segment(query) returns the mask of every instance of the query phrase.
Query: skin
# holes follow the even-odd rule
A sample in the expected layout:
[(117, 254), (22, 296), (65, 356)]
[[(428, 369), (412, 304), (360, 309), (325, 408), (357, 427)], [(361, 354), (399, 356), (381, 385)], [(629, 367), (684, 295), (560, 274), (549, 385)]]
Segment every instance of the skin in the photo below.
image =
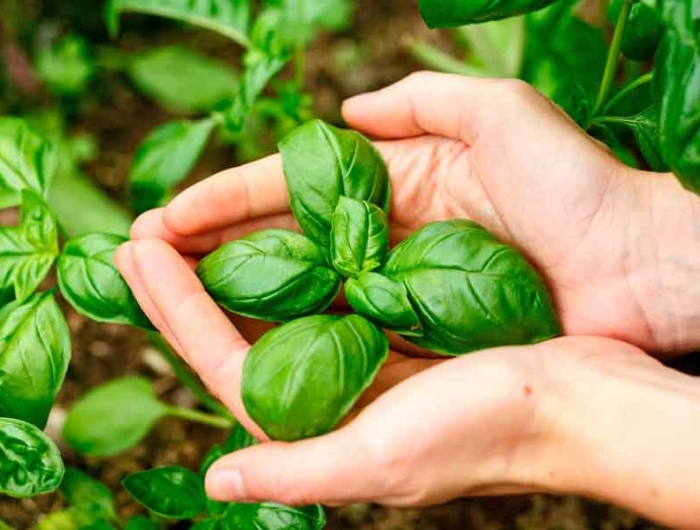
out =
[[(547, 491), (577, 493), (617, 503), (674, 527), (700, 527), (700, 504), (696, 488), (686, 487), (700, 479), (700, 463), (696, 457), (700, 434), (691, 427), (700, 421), (700, 383), (665, 367), (652, 357), (672, 357), (700, 347), (700, 289), (695, 288), (700, 256), (700, 200), (681, 188), (671, 174), (646, 173), (626, 168), (543, 97), (524, 83), (419, 73), (381, 91), (348, 100), (342, 110), (348, 125), (375, 138), (389, 166), (393, 187), (392, 234), (398, 241), (429, 221), (457, 218), (473, 219), (504, 240), (516, 245), (540, 270), (553, 293), (566, 336), (539, 345), (493, 349), (454, 359), (425, 359), (425, 353), (394, 339), (392, 356), (350, 420), (329, 435), (294, 443), (270, 442), (229, 455), (213, 465), (207, 477), (207, 491), (213, 498), (232, 501), (277, 501), (285, 504), (375, 502), (399, 506), (433, 505), (459, 496)], [(251, 231), (272, 227), (295, 228), (279, 158), (275, 156), (213, 176), (185, 191), (166, 208), (144, 214), (132, 228), (133, 241), (118, 249), (116, 262), (149, 317), (210, 388), (257, 437), (265, 437), (246, 414), (240, 399), (240, 375), (245, 354), (265, 327), (245, 319), (230, 320), (207, 295), (191, 269), (197, 257)]]

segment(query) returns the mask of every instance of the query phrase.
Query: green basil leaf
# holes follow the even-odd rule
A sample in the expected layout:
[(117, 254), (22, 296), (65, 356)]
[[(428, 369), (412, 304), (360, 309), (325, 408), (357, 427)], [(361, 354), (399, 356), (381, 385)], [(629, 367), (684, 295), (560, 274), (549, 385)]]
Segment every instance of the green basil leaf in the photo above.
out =
[(37, 289), (42, 280), (46, 277), (58, 253), (58, 240), (56, 220), (43, 199), (30, 190), (24, 189), (22, 193), (21, 219), (19, 227), (0, 227), (0, 293), (12, 291), (15, 300), (22, 302)]
[(244, 44), (248, 42), (246, 36), (250, 19), (250, 0), (109, 0), (105, 12), (107, 27), (113, 37), (119, 32), (119, 15), (124, 12), (132, 12), (148, 14), (170, 18), (217, 32), (235, 41)]
[(89, 456), (112, 456), (122, 452), (138, 444), (148, 433), (156, 422), (167, 414), (167, 406), (159, 401), (153, 394), (150, 384), (147, 380), (137, 377), (126, 377), (111, 381), (88, 392), (74, 403), (68, 414), (63, 430), (63, 436), (70, 446), (78, 453)]
[(60, 488), (61, 492), (65, 495), (66, 499), (76, 508), (91, 515), (95, 520), (104, 519), (115, 519), (117, 516), (114, 496), (109, 488), (99, 481), (93, 478), (76, 468), (68, 467), (65, 472)]
[(326, 524), (325, 512), (320, 505), (292, 508), (273, 503), (263, 503), (261, 504), (231, 504), (224, 515), (225, 524), (222, 528), (241, 529), (280, 530), (322, 530)]
[[(665, 32), (665, 28), (660, 15), (655, 9), (646, 2), (641, 0), (636, 2), (631, 6), (621, 44), (621, 51), (627, 57), (634, 60), (643, 61), (653, 56)], [(625, 0), (612, 0), (608, 7), (608, 17), (612, 24), (617, 22)]]
[(639, 113), (633, 116), (625, 117), (614, 117), (615, 123), (626, 126), (632, 131), (640, 151), (646, 161), (653, 170), (658, 171), (668, 171), (668, 167), (663, 160), (660, 150), (660, 142), (656, 110), (654, 106), (650, 107)]
[(161, 528), (157, 522), (140, 515), (137, 515), (128, 520), (126, 527), (126, 530), (158, 530)]
[(21, 419), (43, 428), (55, 398), (63, 383), (71, 355), (70, 332), (63, 316), (51, 293), (46, 292), (33, 295), (24, 302), (13, 302), (0, 309), (0, 416)]
[(33, 131), (24, 120), (4, 116), (0, 121), (0, 208), (18, 204), (20, 200), (20, 190), (29, 189), (44, 197), (46, 197), (56, 166), (55, 150), (53, 145)]
[(125, 242), (126, 238), (117, 235), (94, 233), (78, 237), (67, 243), (59, 259), (57, 271), (60, 289), (63, 295), (76, 311), (96, 321), (123, 324), (152, 330), (153, 327), (140, 308), (130, 289), (114, 264), (114, 254), (119, 245)]
[(20, 420), (5, 418), (0, 418), (0, 493), (19, 498), (28, 498), (53, 491), (58, 488), (64, 474), (64, 466), (59, 450), (50, 438), (33, 425)]
[(473, 23), (477, 23), (506, 18), (535, 11), (552, 4), (555, 0), (419, 0), (419, 6), (423, 17), (429, 28), (436, 28), (455, 27)]
[[(655, 77), (655, 94), (658, 117), (661, 151), (664, 160), (685, 187), (696, 193), (700, 193), (700, 47), (693, 46), (692, 41), (684, 40), (684, 30), (669, 30), (656, 56)], [(696, 13), (700, 13), (700, 0), (695, 0)]]
[(696, 53), (700, 53), (700, 0), (666, 0), (660, 2), (662, 16), (671, 32), (687, 46), (695, 49)]
[(229, 453), (251, 447), (258, 444), (258, 441), (238, 422), (233, 428), (224, 444), (223, 449), (224, 453)]
[(295, 320), (268, 332), (253, 346), (245, 360), (242, 387), (242, 396), (247, 412), (271, 439), (289, 441), (321, 435), (331, 430), (350, 410), (362, 393), (368, 388), (388, 354), (388, 341), (385, 335), (367, 320), (357, 315), (342, 317), (331, 315), (316, 315)]
[(184, 179), (195, 165), (206, 145), (214, 125), (214, 119), (206, 118), (198, 121), (176, 121), (167, 123), (153, 130), (136, 151), (129, 174), (130, 190), (130, 202), (134, 210), (139, 213), (161, 205), (174, 186)]
[(332, 218), (331, 245), (331, 253), (333, 265), (338, 272), (349, 277), (356, 276), (362, 272), (371, 271), (380, 267), (383, 263), (388, 251), (389, 241), (389, 226), (387, 216), (383, 210), (371, 203), (345, 197), (341, 197)]
[(405, 335), (422, 335), (422, 324), (408, 297), (408, 291), (402, 282), (390, 279), (380, 273), (366, 272), (347, 281), (345, 285), (345, 292), (347, 300), (351, 307), (361, 315), (374, 322), (378, 326)]
[(95, 67), (88, 44), (81, 36), (72, 34), (63, 38), (53, 45), (40, 51), (35, 62), (36, 72), (54, 94), (62, 96), (73, 96), (78, 95), (85, 91), (95, 72)]
[(317, 35), (323, 30), (339, 31), (349, 26), (354, 6), (352, 0), (267, 0), (266, 5), (281, 10), (283, 22), (279, 27), (279, 31), (287, 42), (307, 44), (314, 40)]
[(190, 113), (211, 110), (232, 100), (237, 91), (239, 83), (237, 74), (225, 63), (181, 46), (169, 46), (148, 51), (131, 58), (128, 67), (128, 74), (138, 89), (166, 108), (175, 112)]
[(279, 29), (283, 23), (280, 12), (273, 9), (266, 9), (258, 17), (251, 31), (251, 41), (253, 46), (247, 51), (244, 57), (245, 70), (237, 93), (231, 105), (221, 113), (228, 133), (234, 135), (241, 133), (256, 101), (272, 78), (279, 73), (291, 57), (288, 45), (280, 37)]
[(390, 278), (404, 283), (411, 303), (423, 325), (424, 333), (420, 336), (407, 338), (415, 343), (443, 354), (457, 355), (480, 349), (506, 345), (535, 343), (557, 336), (560, 332), (557, 316), (545, 284), (535, 269), (513, 248), (502, 243), (477, 224), (466, 220), (430, 223), (415, 233), (392, 251), (382, 272)]
[(325, 248), (329, 248), (332, 216), (337, 206), (341, 196), (367, 201), (376, 205), (388, 213), (390, 204), (390, 183), (387, 168), (380, 154), (369, 140), (355, 131), (337, 129), (319, 120), (313, 120), (296, 129), (281, 141), (279, 145), (283, 160), (284, 171), (290, 194), (290, 204), (295, 217), (307, 236)]
[(122, 481), (122, 485), (131, 496), (150, 511), (164, 518), (181, 520), (193, 518), (205, 511), (206, 497), (202, 482), (198, 476), (190, 470), (176, 466), (170, 466), (131, 474)]
[(330, 306), (340, 288), (341, 277), (326, 264), (323, 252), (315, 243), (298, 233), (284, 230), (264, 230), (226, 244), (202, 260), (196, 271), (205, 288), (217, 303), (232, 312), (268, 321), (283, 321), (309, 314), (321, 312)]
[(601, 28), (591, 26), (577, 16), (578, 0), (559, 0), (547, 9), (526, 15), (526, 30), (525, 55), (520, 77), (549, 97), (580, 121), (583, 114), (587, 114), (585, 100), (595, 100), (606, 61), (608, 50)]

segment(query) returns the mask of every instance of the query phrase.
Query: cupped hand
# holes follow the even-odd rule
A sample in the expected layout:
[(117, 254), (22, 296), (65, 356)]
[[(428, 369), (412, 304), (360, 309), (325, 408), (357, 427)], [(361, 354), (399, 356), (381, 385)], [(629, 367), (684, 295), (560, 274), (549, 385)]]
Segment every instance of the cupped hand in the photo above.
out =
[[(391, 221), (394, 243), (429, 222), (454, 218), (471, 218), (525, 253), (544, 275), (554, 295), (566, 334), (591, 334), (624, 340), (661, 355), (674, 355), (700, 346), (698, 297), (666, 281), (700, 268), (700, 258), (662, 250), (668, 234), (683, 242), (693, 228), (683, 217), (700, 218), (700, 202), (682, 190), (671, 175), (645, 173), (628, 169), (599, 144), (576, 126), (562, 111), (528, 85), (520, 81), (477, 79), (421, 72), (383, 90), (346, 101), (342, 113), (350, 126), (374, 137), (389, 166), (393, 189)], [(220, 173), (183, 192), (165, 209), (152, 211), (138, 220), (133, 231), (134, 238), (155, 237), (168, 241), (184, 254), (202, 254), (251, 231), (269, 227), (295, 228), (279, 157), (273, 157)]]
[[(210, 495), (226, 500), (275, 500), (292, 504), (312, 502), (341, 503), (370, 500), (399, 505), (429, 504), (468, 494), (550, 490), (587, 494), (623, 504), (665, 521), (689, 521), (696, 517), (689, 493), (667, 495), (684, 472), (700, 476), (700, 469), (688, 470), (695, 444), (678, 443), (700, 397), (683, 376), (671, 374), (635, 347), (604, 338), (568, 337), (533, 346), (501, 348), (450, 360), (410, 359), (395, 352), (360, 405), (365, 407), (356, 418), (329, 435), (293, 444), (267, 443), (229, 456), (212, 467), (207, 484)], [(391, 229), (397, 241), (429, 221), (459, 217), (472, 218), (505, 240), (517, 245), (541, 270), (554, 293), (567, 333), (588, 333), (619, 338), (663, 352), (682, 351), (695, 339), (684, 336), (679, 322), (697, 317), (690, 311), (677, 311), (671, 326), (660, 317), (666, 308), (663, 295), (644, 306), (639, 293), (653, 294), (661, 277), (655, 255), (638, 238), (672, 225), (677, 236), (685, 229), (682, 224), (660, 222), (652, 216), (667, 199), (677, 217), (697, 205), (685, 200), (670, 202), (677, 185), (668, 175), (649, 176), (627, 170), (548, 101), (521, 83), (419, 74), (385, 90), (349, 101), (343, 109), (348, 124), (381, 140), (377, 144), (389, 164), (394, 192)], [(265, 437), (245, 412), (240, 396), (242, 365), (251, 343), (266, 327), (242, 318), (233, 323), (211, 300), (192, 271), (193, 259), (251, 231), (272, 227), (296, 228), (278, 156), (215, 175), (181, 194), (168, 207), (143, 215), (133, 228), (134, 240), (120, 248), (115, 259), (149, 318), (213, 391), (256, 437)], [(629, 491), (630, 476), (642, 473), (636, 489)], [(657, 201), (649, 188), (671, 190)], [(659, 449), (674, 445), (679, 461)], [(645, 417), (636, 413), (639, 403), (645, 403)], [(646, 460), (659, 465), (639, 469)]]

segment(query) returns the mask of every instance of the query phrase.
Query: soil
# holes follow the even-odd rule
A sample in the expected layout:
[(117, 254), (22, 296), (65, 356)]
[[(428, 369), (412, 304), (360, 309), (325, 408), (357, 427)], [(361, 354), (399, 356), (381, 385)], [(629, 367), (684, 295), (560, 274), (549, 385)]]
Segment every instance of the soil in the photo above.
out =
[[(419, 37), (449, 45), (444, 34), (429, 32), (422, 23), (413, 2), (359, 0), (353, 29), (320, 39), (312, 48), (308, 57), (308, 89), (315, 97), (318, 115), (338, 122), (339, 102), (347, 96), (387, 85), (420, 68), (405, 52), (406, 39)], [(534, 495), (519, 497), (465, 500), (423, 510), (400, 510), (368, 505), (358, 505), (328, 511), (330, 530), (493, 530), (502, 529), (579, 530), (650, 529), (658, 527), (613, 507), (576, 498)], [(143, 333), (120, 326), (100, 325), (86, 320), (65, 307), (73, 341), (73, 357), (67, 380), (60, 394), (48, 428), (52, 435), (60, 439), (60, 427), (70, 404), (87, 390), (105, 381), (128, 374), (140, 374), (152, 380), (157, 393), (165, 399), (184, 406), (196, 404), (191, 395), (183, 390)], [(108, 193), (121, 202), (125, 196), (125, 180), (134, 150), (149, 130), (172, 117), (134, 91), (125, 80), (114, 74), (107, 74), (75, 111), (72, 131), (93, 133), (99, 142), (101, 155), (85, 168)], [(175, 463), (195, 470), (209, 447), (223, 437), (221, 431), (168, 418), (160, 422), (142, 444), (118, 457), (106, 460), (82, 458), (60, 444), (67, 464), (79, 467), (104, 481), (116, 493), (120, 515), (127, 517), (141, 510), (119, 486), (120, 480), (129, 472)], [(122, 49), (134, 49), (165, 43), (184, 43), (238, 65), (239, 53), (229, 42), (210, 33), (160, 23), (152, 34), (125, 31), (118, 44)], [(30, 500), (0, 499), (0, 518), (19, 530), (32, 528), (44, 515), (65, 506), (61, 495), (53, 494)], [(231, 148), (215, 143), (208, 149), (186, 185), (236, 163), (236, 154)], [(36, 16), (41, 17), (40, 2), (32, 2)]]

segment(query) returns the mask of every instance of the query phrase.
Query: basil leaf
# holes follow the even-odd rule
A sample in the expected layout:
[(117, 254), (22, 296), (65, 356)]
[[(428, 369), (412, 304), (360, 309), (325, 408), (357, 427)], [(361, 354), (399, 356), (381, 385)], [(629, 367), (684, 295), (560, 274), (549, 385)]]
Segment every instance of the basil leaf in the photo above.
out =
[(87, 87), (95, 73), (95, 66), (91, 56), (88, 43), (80, 35), (68, 35), (53, 45), (40, 51), (35, 62), (36, 71), (53, 93), (62, 96), (75, 96), (81, 94)]
[(392, 251), (382, 272), (390, 278), (402, 282), (406, 286), (411, 304), (416, 311), (423, 325), (424, 333), (409, 340), (440, 353), (456, 355), (480, 349), (506, 345), (535, 343), (557, 336), (560, 332), (557, 316), (545, 283), (533, 267), (513, 248), (502, 243), (477, 224), (467, 220), (455, 220), (429, 224), (415, 233)]
[(167, 414), (167, 406), (156, 399), (148, 381), (138, 377), (123, 377), (109, 382), (91, 390), (74, 403), (68, 414), (63, 430), (63, 437), (76, 452), (88, 456), (112, 456), (122, 452), (138, 444), (148, 433), (156, 422)]
[(153, 99), (166, 108), (175, 112), (190, 113), (211, 110), (231, 101), (236, 93), (239, 83), (237, 74), (225, 63), (180, 46), (169, 46), (147, 51), (132, 58), (129, 62), (127, 70), (132, 81), (140, 91)]
[(335, 128), (319, 120), (313, 120), (296, 129), (283, 139), (279, 146), (282, 155), (285, 175), (289, 190), (291, 207), (296, 219), (308, 237), (326, 248), (330, 247), (331, 220), (341, 196), (367, 201), (376, 205), (388, 213), (390, 204), (390, 183), (387, 169), (381, 156), (369, 140), (357, 132)]
[(266, 9), (259, 15), (251, 32), (251, 41), (253, 46), (247, 51), (244, 57), (245, 70), (237, 93), (231, 105), (221, 113), (228, 133), (234, 135), (242, 131), (254, 104), (269, 82), (285, 65), (289, 60), (291, 56), (288, 45), (280, 39), (279, 29), (283, 23), (280, 13), (276, 10)]
[(0, 208), (18, 204), (20, 199), (19, 192), (23, 189), (29, 189), (45, 197), (56, 167), (55, 151), (52, 145), (30, 129), (25, 121), (17, 118), (3, 117), (0, 121)]
[(201, 261), (197, 270), (197, 274), (208, 292), (217, 303), (232, 312), (268, 321), (283, 321), (305, 315), (324, 311), (332, 303), (340, 288), (341, 278), (335, 271), (327, 267), (323, 253), (312, 241), (300, 234), (284, 230), (264, 230), (224, 245)]
[(321, 506), (317, 505), (296, 508), (283, 506), (275, 503), (249, 504), (237, 504), (229, 505), (224, 516), (225, 523), (224, 528), (272, 530), (322, 530), (326, 524), (325, 512)]
[(19, 227), (0, 227), (0, 293), (11, 291), (15, 300), (22, 302), (37, 289), (42, 280), (46, 277), (58, 253), (58, 241), (56, 220), (44, 201), (32, 191), (25, 189), (22, 193), (21, 221)]
[(64, 467), (59, 450), (50, 438), (33, 425), (20, 420), (5, 418), (0, 418), (0, 493), (19, 498), (27, 498), (50, 492), (58, 488), (64, 474)]
[(349, 26), (354, 6), (352, 0), (267, 0), (266, 5), (281, 10), (283, 22), (279, 27), (279, 31), (288, 42), (295, 43), (307, 44), (314, 40), (319, 33), (324, 30), (339, 31)]
[(346, 276), (356, 276), (362, 272), (371, 271), (378, 268), (382, 265), (388, 251), (389, 242), (389, 224), (385, 212), (375, 205), (366, 201), (362, 201), (345, 197), (341, 197), (332, 218), (331, 247), (331, 254), (334, 267), (337, 271)]
[(155, 15), (174, 19), (217, 32), (235, 41), (243, 44), (247, 43), (246, 35), (250, 18), (250, 0), (109, 0), (107, 4), (105, 13), (107, 26), (111, 35), (115, 36), (119, 30), (119, 15), (124, 12), (134, 12)]
[(455, 27), (473, 23), (477, 23), (506, 18), (535, 11), (552, 4), (555, 0), (419, 0), (420, 12), (429, 28), (436, 28)]
[(268, 332), (252, 347), (244, 363), (242, 390), (243, 401), (250, 416), (272, 439), (289, 441), (316, 436), (330, 431), (346, 415), (363, 392), (368, 388), (388, 354), (388, 341), (385, 335), (367, 320), (357, 315), (342, 317), (331, 315), (317, 315), (295, 320)]
[(632, 131), (640, 151), (646, 161), (653, 170), (658, 171), (668, 171), (668, 166), (666, 165), (660, 152), (660, 143), (658, 124), (656, 117), (656, 110), (654, 106), (650, 107), (639, 113), (633, 116), (625, 117), (614, 117), (615, 123), (626, 126)]
[[(680, 28), (668, 32), (656, 56), (655, 77), (655, 94), (658, 117), (661, 151), (664, 160), (685, 187), (696, 193), (700, 193), (700, 46), (685, 35), (687, 28)], [(700, 13), (700, 1), (695, 0), (696, 13)], [(700, 24), (696, 19), (695, 25)]]
[(372, 321), (381, 328), (391, 330), (404, 335), (422, 335), (422, 324), (408, 297), (408, 291), (402, 282), (392, 280), (378, 273), (366, 272), (347, 281), (345, 285), (345, 292), (347, 300), (351, 307), (361, 315)]
[(173, 187), (185, 178), (199, 159), (214, 126), (214, 119), (206, 118), (198, 121), (176, 121), (167, 123), (153, 130), (136, 151), (129, 174), (130, 190), (130, 202), (134, 210), (139, 213), (161, 205)]
[(157, 522), (140, 515), (137, 515), (128, 520), (126, 527), (126, 530), (159, 530), (160, 526)]
[(0, 416), (18, 418), (43, 428), (55, 398), (63, 383), (71, 355), (70, 334), (64, 317), (50, 292), (34, 294), (24, 302), (13, 302), (0, 309)]
[(60, 488), (61, 491), (72, 505), (78, 509), (89, 514), (93, 520), (106, 519), (113, 519), (117, 518), (115, 501), (114, 497), (110, 489), (102, 483), (86, 474), (76, 468), (68, 467), (65, 472)]
[(124, 489), (136, 500), (152, 512), (164, 518), (180, 520), (194, 518), (205, 510), (206, 498), (201, 479), (193, 472), (177, 465), (129, 474), (122, 482)]
[(588, 116), (587, 100), (594, 101), (599, 87), (601, 74), (605, 66), (608, 50), (601, 28), (591, 26), (577, 16), (577, 8), (581, 3), (577, 0), (559, 0), (547, 9), (526, 15), (526, 29), (525, 54), (520, 77), (531, 84), (562, 107), (581, 124)]
[(113, 258), (118, 246), (127, 241), (125, 237), (109, 234), (92, 233), (76, 238), (66, 244), (58, 262), (58, 280), (62, 294), (78, 313), (97, 321), (130, 325), (146, 329), (154, 329), (143, 313), (131, 291), (116, 267)]

